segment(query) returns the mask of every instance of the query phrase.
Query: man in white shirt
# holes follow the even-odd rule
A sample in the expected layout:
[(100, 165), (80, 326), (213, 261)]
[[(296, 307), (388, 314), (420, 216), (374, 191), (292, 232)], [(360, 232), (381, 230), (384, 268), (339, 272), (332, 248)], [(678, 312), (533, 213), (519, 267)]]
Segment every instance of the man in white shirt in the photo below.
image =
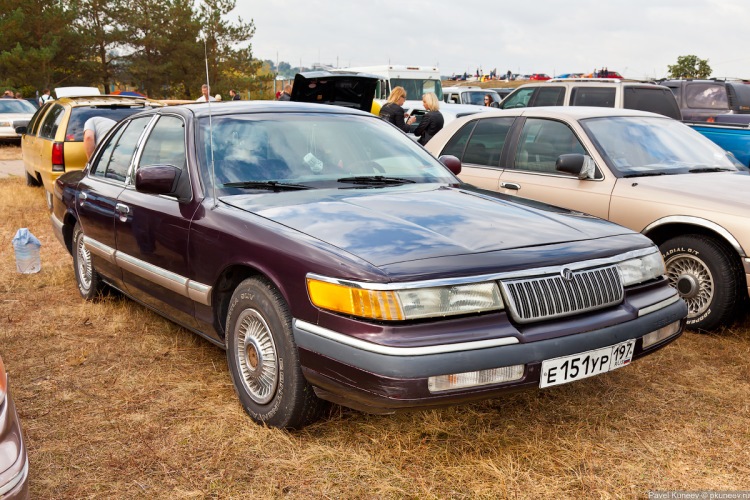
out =
[(202, 93), (201, 97), (200, 97), (195, 101), (198, 102), (205, 102), (210, 101), (212, 102), (217, 100), (209, 94), (209, 88), (207, 84), (203, 84), (201, 89)]
[(84, 125), (84, 148), (88, 159), (93, 153), (97, 144), (116, 123), (114, 120), (105, 117), (95, 116), (87, 120)]

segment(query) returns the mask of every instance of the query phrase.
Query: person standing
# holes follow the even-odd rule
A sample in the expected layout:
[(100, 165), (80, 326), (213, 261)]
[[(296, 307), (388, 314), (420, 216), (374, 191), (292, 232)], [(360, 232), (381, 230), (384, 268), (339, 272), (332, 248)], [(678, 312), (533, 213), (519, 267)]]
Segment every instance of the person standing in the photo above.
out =
[(419, 144), (424, 145), (438, 132), (444, 127), (444, 118), (442, 114), (439, 110), (439, 101), (435, 93), (425, 93), (422, 98), (423, 107), (427, 110), (420, 123), (414, 130), (414, 134), (419, 136)]
[(46, 102), (54, 100), (54, 99), (50, 94), (50, 89), (46, 88), (45, 87), (42, 94), (39, 98), (39, 102), (40, 106), (43, 106)]
[(98, 143), (116, 123), (115, 121), (109, 118), (98, 116), (94, 116), (85, 121), (84, 128), (84, 140), (83, 138), (84, 147), (87, 159), (91, 157)]
[(278, 98), (279, 101), (290, 101), (291, 99), (292, 85), (290, 84), (286, 84), (283, 89), (282, 93)]
[(233, 89), (230, 89), (229, 92), (232, 101), (233, 100), (241, 100), (241, 98), (239, 94)]
[(196, 102), (207, 102), (211, 101), (212, 102), (216, 100), (214, 97), (210, 96), (209, 91), (209, 87), (207, 84), (203, 84), (201, 90), (202, 94), (198, 99), (197, 97)]
[(416, 117), (411, 117), (405, 121), (406, 113), (402, 106), (406, 100), (407, 96), (405, 89), (400, 86), (396, 86), (391, 92), (387, 100), (387, 103), (382, 106), (379, 115), (383, 119), (393, 124), (404, 132), (409, 132), (411, 123), (412, 124), (416, 121)]

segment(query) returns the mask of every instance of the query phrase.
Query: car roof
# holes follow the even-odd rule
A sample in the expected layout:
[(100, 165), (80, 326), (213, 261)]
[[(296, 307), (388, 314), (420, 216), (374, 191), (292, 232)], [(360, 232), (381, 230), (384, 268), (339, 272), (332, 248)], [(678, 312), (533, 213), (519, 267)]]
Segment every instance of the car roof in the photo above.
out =
[(594, 107), (584, 106), (550, 106), (548, 107), (529, 107), (503, 110), (495, 108), (488, 109), (482, 116), (484, 117), (493, 116), (510, 116), (543, 117), (577, 120), (589, 118), (610, 117), (647, 117), (668, 118), (663, 115), (655, 113), (644, 111), (622, 108)]
[(208, 117), (209, 115), (216, 116), (246, 113), (290, 112), (303, 113), (350, 114), (374, 117), (371, 113), (345, 107), (326, 104), (307, 103), (290, 101), (223, 101), (217, 102), (184, 104), (161, 109), (165, 112), (170, 111), (181, 111), (182, 114), (191, 113), (197, 118)]
[(99, 95), (97, 96), (89, 96), (63, 97), (54, 101), (63, 104), (67, 104), (73, 107), (84, 106), (102, 106), (120, 104), (147, 104), (153, 106), (162, 106), (163, 104), (158, 101), (140, 97), (115, 95)]

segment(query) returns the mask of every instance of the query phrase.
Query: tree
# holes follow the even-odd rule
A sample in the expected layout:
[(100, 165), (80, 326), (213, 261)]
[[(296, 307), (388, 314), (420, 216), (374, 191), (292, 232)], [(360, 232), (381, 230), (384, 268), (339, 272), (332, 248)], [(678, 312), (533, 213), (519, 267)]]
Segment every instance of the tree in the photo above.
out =
[(70, 26), (76, 17), (76, 11), (69, 2), (42, 0), (29, 0), (22, 2), (15, 2), (8, 0), (0, 0), (0, 33), (3, 42), (0, 46), (0, 83), (4, 86), (23, 90), (25, 95), (32, 95), (35, 91), (55, 87), (61, 84), (70, 85), (87, 84), (80, 79), (81, 61), (85, 60), (81, 36)]
[(668, 66), (669, 76), (671, 78), (679, 78), (704, 79), (709, 77), (712, 71), (707, 60), (700, 59), (694, 55), (688, 55), (684, 56), (679, 56), (677, 60), (677, 64)]

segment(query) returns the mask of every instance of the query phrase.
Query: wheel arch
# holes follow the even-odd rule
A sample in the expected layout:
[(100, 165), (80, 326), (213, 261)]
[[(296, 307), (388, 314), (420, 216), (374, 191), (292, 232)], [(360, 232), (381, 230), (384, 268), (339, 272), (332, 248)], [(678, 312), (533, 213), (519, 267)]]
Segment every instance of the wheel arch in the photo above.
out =
[(233, 264), (224, 269), (216, 280), (213, 290), (211, 301), (213, 305), (214, 315), (214, 321), (221, 337), (225, 342), (226, 336), (226, 325), (227, 315), (231, 298), (235, 290), (240, 283), (249, 278), (257, 277), (265, 279), (276, 288), (284, 299), (288, 303), (286, 295), (281, 287), (265, 273), (258, 269), (247, 264)]
[(65, 246), (70, 254), (73, 255), (73, 244), (74, 230), (77, 223), (78, 222), (75, 216), (71, 212), (66, 212), (63, 220), (62, 231), (62, 235), (64, 240)]
[(676, 216), (668, 216), (653, 222), (640, 232), (648, 237), (658, 245), (671, 238), (679, 235), (692, 234), (699, 234), (713, 239), (721, 243), (730, 250), (737, 260), (738, 265), (741, 265), (741, 259), (747, 257), (747, 253), (739, 242), (727, 229), (712, 221), (696, 217)]

